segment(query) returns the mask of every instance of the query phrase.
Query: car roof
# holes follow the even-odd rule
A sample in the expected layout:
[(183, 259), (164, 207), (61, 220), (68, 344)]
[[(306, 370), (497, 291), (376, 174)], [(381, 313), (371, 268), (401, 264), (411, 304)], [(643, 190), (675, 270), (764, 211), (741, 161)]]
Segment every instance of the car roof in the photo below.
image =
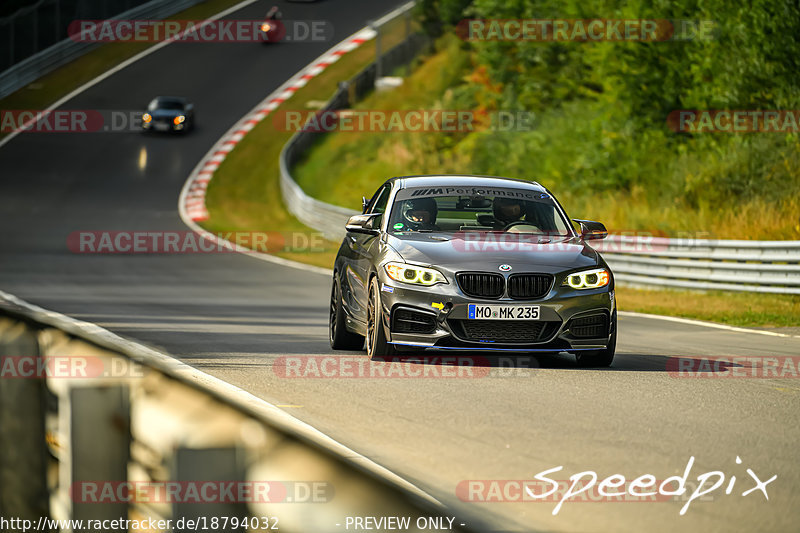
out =
[(390, 182), (399, 181), (400, 188), (434, 186), (468, 186), (477, 187), (481, 186), (488, 187), (494, 186), (497, 187), (502, 186), (527, 189), (545, 193), (545, 188), (535, 181), (526, 180), (493, 176), (475, 175), (413, 175), (411, 176), (401, 176), (389, 179)]
[(184, 104), (186, 103), (186, 99), (181, 97), (167, 96), (157, 96), (154, 100), (158, 101), (159, 103), (170, 102), (176, 102)]

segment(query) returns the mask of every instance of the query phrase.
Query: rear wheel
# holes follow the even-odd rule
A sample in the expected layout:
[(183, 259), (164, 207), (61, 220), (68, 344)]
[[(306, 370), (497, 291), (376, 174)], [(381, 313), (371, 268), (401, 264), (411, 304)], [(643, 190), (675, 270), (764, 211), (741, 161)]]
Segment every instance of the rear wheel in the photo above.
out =
[(364, 344), (364, 338), (347, 330), (346, 323), (346, 314), (342, 306), (342, 298), (338, 276), (334, 273), (334, 279), (332, 289), (330, 306), (329, 335), (330, 344), (333, 349), (340, 350), (361, 350)]
[(593, 352), (585, 352), (576, 355), (576, 362), (579, 367), (608, 367), (612, 364), (615, 354), (617, 331), (617, 317), (616, 310), (612, 316), (613, 332), (609, 339), (608, 344), (606, 349)]
[(383, 313), (380, 301), (380, 294), (377, 278), (373, 278), (370, 282), (369, 291), (367, 315), (367, 333), (366, 342), (367, 354), (371, 359), (396, 355), (397, 351), (394, 345), (388, 343), (383, 323)]

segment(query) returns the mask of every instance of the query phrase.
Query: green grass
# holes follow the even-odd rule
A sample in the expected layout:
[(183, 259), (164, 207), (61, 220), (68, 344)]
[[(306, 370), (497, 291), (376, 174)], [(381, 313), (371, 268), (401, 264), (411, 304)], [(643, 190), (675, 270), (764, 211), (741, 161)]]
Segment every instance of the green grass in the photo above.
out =
[[(288, 235), (294, 233), (312, 235), (317, 233), (303, 225), (287, 211), (283, 203), (279, 182), (279, 153), (292, 134), (274, 126), (273, 117), (287, 110), (307, 110), (310, 103), (328, 100), (334, 93), (339, 81), (350, 79), (375, 59), (375, 41), (370, 41), (351, 51), (310, 81), (250, 132), (225, 159), (218, 169), (209, 185), (206, 198), (209, 219), (201, 225), (211, 232), (250, 231), (281, 232)], [(327, 241), (313, 251), (278, 250), (274, 253), (278, 256), (331, 269), (339, 243)], [(404, 22), (399, 20), (384, 27), (382, 46), (387, 49), (402, 40), (404, 33)]]
[[(362, 195), (369, 194), (390, 175), (442, 173), (483, 173), (536, 179), (555, 191), (572, 216), (602, 220), (613, 230), (646, 230), (659, 234), (684, 236), (698, 231), (717, 238), (782, 239), (800, 238), (800, 195), (757, 196), (750, 200), (732, 203), (710, 201), (714, 181), (753, 157), (771, 171), (777, 187), (795, 191), (799, 162), (796, 147), (765, 153), (784, 144), (786, 140), (762, 137), (730, 145), (726, 150), (689, 153), (676, 158), (665, 150), (656, 149), (657, 141), (646, 140), (648, 156), (623, 162), (638, 176), (652, 174), (670, 184), (668, 177), (677, 180), (656, 193), (644, 186), (646, 179), (638, 179), (627, 191), (608, 187), (593, 169), (606, 165), (601, 159), (611, 156), (591, 150), (600, 129), (600, 144), (612, 145), (621, 134), (607, 128), (600, 111), (589, 104), (575, 104), (539, 118), (537, 130), (522, 134), (495, 134), (484, 132), (466, 134), (342, 132), (326, 135), (306, 155), (293, 173), (306, 192), (329, 203), (356, 208)], [(620, 309), (720, 322), (740, 326), (800, 326), (800, 296), (741, 293), (658, 290), (652, 291), (620, 287), (618, 295)], [(437, 52), (424, 60), (402, 87), (391, 92), (374, 94), (358, 104), (356, 109), (455, 109), (456, 94), (472, 74), (469, 54), (455, 40), (443, 40)], [(580, 173), (586, 173), (578, 187), (571, 184)], [(515, 144), (527, 146), (530, 152), (514, 148)], [(789, 174), (794, 182), (781, 182)]]
[(721, 323), (737, 326), (754, 327), (787, 327), (800, 325), (800, 295), (788, 295), (710, 291), (705, 292), (668, 290), (648, 290), (636, 289), (622, 286), (616, 289), (617, 303), (620, 310), (674, 316)]
[[(555, 192), (572, 217), (602, 220), (613, 231), (642, 230), (664, 235), (702, 234), (710, 238), (761, 239), (800, 239), (800, 141), (795, 136), (757, 135), (733, 137), (722, 143), (712, 136), (701, 137), (677, 150), (665, 127), (657, 127), (640, 135), (631, 133), (621, 118), (623, 110), (589, 100), (578, 100), (537, 115), (533, 132), (404, 132), (400, 133), (342, 132), (324, 136), (295, 170), (296, 179), (309, 194), (330, 203), (355, 207), (362, 194), (371, 193), (386, 177), (405, 174), (460, 173), (489, 174), (537, 180)], [(382, 110), (415, 109), (486, 109), (474, 86), (487, 83), (480, 69), (474, 70), (470, 52), (455, 38), (443, 38), (436, 53), (425, 60), (401, 88), (389, 93), (375, 94), (358, 104), (357, 108)]]
[[(441, 135), (428, 139), (423, 135), (384, 133), (338, 133), (325, 136), (309, 153), (294, 174), (306, 191), (324, 200), (357, 209), (362, 195), (371, 193), (386, 177), (397, 174), (423, 173), (445, 168), (451, 172), (463, 172), (462, 161), (466, 157), (456, 146), (456, 139), (445, 139)], [(275, 130), (269, 117), (246, 136), (223, 162), (210, 184), (207, 197), (210, 219), (202, 225), (210, 231), (271, 231), (313, 233), (290, 215), (283, 206), (279, 187), (278, 154), (291, 133)], [(741, 326), (791, 326), (800, 324), (800, 296), (659, 290), (649, 291), (619, 286), (617, 296), (619, 309), (712, 321)], [(373, 94), (356, 106), (362, 109), (398, 109), (443, 107), (449, 87), (460, 82), (468, 59), (462, 56), (455, 57), (446, 50), (434, 54), (419, 64), (411, 78), (399, 89), (385, 93)], [(343, 58), (302, 89), (277, 111), (304, 109), (310, 101), (325, 100), (333, 94), (337, 81), (351, 77), (372, 59), (373, 43), (368, 43)], [(276, 255), (306, 263), (331, 268), (338, 244), (328, 242), (320, 252), (278, 251)], [(427, 142), (446, 143), (432, 151), (423, 146)]]

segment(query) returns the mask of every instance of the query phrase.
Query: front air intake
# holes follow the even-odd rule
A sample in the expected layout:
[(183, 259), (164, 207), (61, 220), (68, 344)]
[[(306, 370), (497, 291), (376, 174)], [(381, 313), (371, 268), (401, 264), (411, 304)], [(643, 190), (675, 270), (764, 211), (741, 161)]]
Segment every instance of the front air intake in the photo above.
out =
[(547, 295), (552, 286), (554, 278), (551, 274), (515, 274), (509, 277), (508, 284), (508, 290), (510, 298), (519, 299), (538, 299)]
[(491, 273), (474, 272), (470, 273), (458, 273), (456, 277), (459, 287), (466, 295), (478, 298), (483, 298), (496, 299), (503, 295), (505, 287), (505, 280), (503, 276), (499, 274)]

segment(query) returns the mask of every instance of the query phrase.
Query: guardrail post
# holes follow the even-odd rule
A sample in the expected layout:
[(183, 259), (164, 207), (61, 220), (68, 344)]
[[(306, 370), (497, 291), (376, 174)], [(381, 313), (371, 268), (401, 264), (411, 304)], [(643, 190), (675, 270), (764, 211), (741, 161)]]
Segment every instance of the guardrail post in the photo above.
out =
[[(70, 442), (72, 519), (98, 520), (127, 518), (128, 504), (123, 497), (128, 493), (119, 489), (121, 483), (127, 482), (128, 466), (130, 458), (130, 400), (128, 387), (123, 385), (113, 386), (77, 387), (70, 389)], [(101, 490), (107, 487), (113, 488), (113, 495), (109, 495)]]
[(0, 323), (0, 397), (0, 516), (7, 518), (13, 517), (35, 521), (48, 514), (48, 495), (46, 479), (47, 454), (45, 436), (45, 391), (44, 380), (34, 376), (27, 377), (18, 375), (23, 360), (36, 364), (39, 360), (38, 342), (34, 332), (21, 323), (15, 324), (3, 318)]
[(203, 527), (190, 527), (189, 521), (205, 521), (211, 529), (211, 519), (217, 517), (236, 517), (240, 519), (247, 517), (247, 503), (238, 499), (239, 491), (233, 488), (234, 501), (224, 501), (230, 498), (223, 498), (218, 484), (204, 492), (200, 482), (242, 482), (245, 478), (245, 468), (239, 451), (235, 448), (213, 448), (201, 449), (179, 448), (175, 453), (172, 479), (180, 483), (181, 493), (188, 496), (191, 484), (195, 481), (198, 486), (192, 487), (200, 495), (199, 499), (187, 497), (173, 503), (173, 522), (177, 526), (173, 529), (174, 533), (194, 531)]
[(382, 63), (381, 40), (381, 26), (376, 24), (370, 23), (370, 27), (376, 32), (375, 41), (375, 51), (376, 55), (375, 66), (375, 83), (377, 84), (378, 80), (382, 77)]

